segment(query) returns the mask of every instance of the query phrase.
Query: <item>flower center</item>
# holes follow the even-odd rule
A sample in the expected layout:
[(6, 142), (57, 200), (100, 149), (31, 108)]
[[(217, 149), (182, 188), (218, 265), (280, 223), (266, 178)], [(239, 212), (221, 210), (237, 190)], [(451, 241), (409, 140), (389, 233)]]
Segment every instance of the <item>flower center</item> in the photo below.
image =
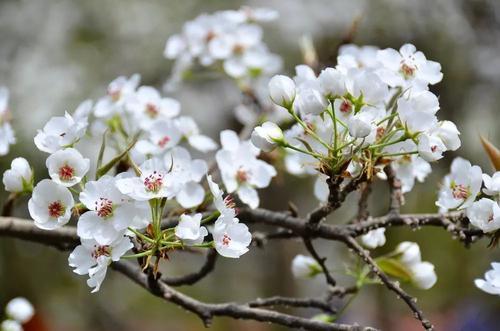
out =
[(63, 204), (59, 201), (54, 201), (48, 205), (48, 212), (50, 217), (57, 218), (62, 216), (65, 212), (65, 208)]
[(236, 179), (240, 182), (244, 182), (248, 181), (249, 177), (249, 173), (245, 170), (241, 168), (236, 172)]
[(224, 246), (228, 246), (230, 243), (232, 239), (226, 234), (224, 234), (222, 239), (222, 243)]
[(59, 178), (63, 181), (70, 181), (74, 176), (74, 172), (75, 172), (74, 168), (70, 166), (67, 164), (66, 164), (60, 168), (59, 171)]
[(153, 173), (148, 176), (144, 179), (144, 184), (146, 188), (147, 191), (156, 193), (160, 190), (163, 184), (163, 174), (159, 173), (155, 170)]
[(430, 147), (431, 151), (431, 152), (435, 153), (436, 152), (438, 147), (436, 146), (438, 145), (434, 145)]
[(452, 186), (452, 194), (455, 199), (464, 199), (468, 198), (469, 194), (469, 191), (467, 187), (463, 185), (460, 184)]
[(169, 141), (171, 140), (169, 136), (165, 136), (158, 141), (158, 145), (162, 148), (164, 148)]
[(350, 113), (352, 109), (352, 106), (350, 102), (345, 100), (341, 103), (340, 107), (340, 111), (345, 114)]
[(99, 198), (99, 200), (95, 202), (95, 209), (99, 217), (106, 218), (112, 216), (113, 212), (113, 202), (110, 200), (106, 198)]
[(233, 52), (236, 54), (243, 54), (243, 53), (245, 49), (245, 47), (241, 44), (236, 44), (233, 49)]
[(416, 69), (416, 67), (414, 66), (412, 66), (406, 63), (403, 63), (401, 66), (401, 71), (403, 75), (406, 79), (413, 77), (415, 73)]
[(109, 245), (101, 245), (103, 246), (94, 245), (94, 249), (91, 254), (92, 258), (96, 259), (100, 257), (101, 256), (110, 256), (111, 254), (111, 249)]
[(156, 118), (159, 112), (157, 106), (151, 103), (147, 103), (146, 106), (146, 114), (151, 118)]
[(116, 89), (108, 88), (107, 93), (111, 98), (113, 102), (117, 102), (121, 97), (121, 91), (120, 89)]
[(383, 136), (385, 132), (385, 128), (383, 127), (377, 127), (376, 134), (376, 139), (379, 139), (383, 137), (381, 136)]

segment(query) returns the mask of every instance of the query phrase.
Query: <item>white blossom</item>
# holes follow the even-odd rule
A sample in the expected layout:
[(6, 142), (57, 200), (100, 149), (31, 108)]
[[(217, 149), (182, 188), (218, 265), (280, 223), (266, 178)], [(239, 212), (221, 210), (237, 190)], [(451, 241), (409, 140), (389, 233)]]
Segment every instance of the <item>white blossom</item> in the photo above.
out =
[(486, 198), (482, 198), (475, 202), (469, 207), (467, 209), (467, 216), (471, 224), (477, 227), (486, 233), (489, 233), (500, 229), (500, 207), (497, 202)]
[(273, 102), (278, 105), (287, 108), (291, 106), (295, 99), (296, 95), (296, 87), (294, 81), (288, 77), (283, 75), (275, 75), (269, 82), (269, 90), (270, 96)]
[(395, 251), (399, 256), (398, 258), (403, 264), (408, 265), (413, 265), (418, 263), (421, 262), (421, 255), (419, 245), (413, 242), (404, 241), (406, 242), (401, 242), (397, 247)]
[(215, 150), (218, 147), (214, 140), (207, 136), (201, 134), (197, 124), (193, 118), (186, 116), (182, 116), (175, 119), (174, 123), (181, 134), (182, 138), (186, 139), (190, 146), (202, 152), (207, 152)]
[(495, 295), (500, 295), (500, 263), (493, 262), (491, 263), (492, 269), (487, 271), (485, 274), (484, 279), (476, 279), (475, 284), (478, 288), (487, 293)]
[(420, 156), (425, 160), (429, 162), (433, 162), (439, 160), (444, 156), (442, 154), (447, 150), (446, 146), (440, 138), (436, 136), (427, 134), (420, 134), (418, 144), (418, 151)]
[(230, 258), (237, 258), (249, 251), (248, 247), (252, 239), (251, 233), (249, 232), (248, 227), (244, 224), (239, 222), (238, 218), (233, 218), (231, 219), (224, 215), (220, 215), (215, 224), (212, 233), (215, 244), (215, 248), (220, 255)]
[(90, 166), (90, 161), (88, 158), (84, 158), (79, 151), (73, 148), (65, 148), (67, 149), (60, 150), (49, 156), (46, 161), (46, 165), (48, 169), (49, 174), (53, 181), (62, 186), (70, 187), (80, 183), (89, 170)]
[(131, 96), (135, 93), (136, 89), (140, 82), (140, 75), (135, 74), (128, 78), (121, 75), (108, 84), (106, 97), (105, 96), (98, 100), (94, 108), (94, 115), (98, 118), (104, 118), (106, 119), (111, 117), (115, 114), (123, 112), (125, 105)]
[(295, 278), (310, 278), (315, 276), (319, 274), (322, 270), (319, 264), (312, 257), (306, 256), (300, 254), (295, 256), (292, 262), (292, 273)]
[(216, 208), (221, 214), (225, 218), (234, 219), (236, 215), (236, 212), (234, 208), (234, 204), (232, 200), (230, 195), (227, 195), (225, 199), (223, 196), (223, 191), (219, 187), (212, 179), (211, 175), (207, 175), (207, 181), (212, 195), (214, 200), (213, 201)]
[(191, 215), (182, 214), (178, 224), (175, 228), (175, 235), (185, 244), (189, 246), (201, 244), (208, 233), (206, 227), (200, 225), (202, 217), (202, 214), (198, 213), (191, 216)]
[(34, 221), (36, 226), (45, 230), (51, 230), (64, 226), (69, 220), (71, 215), (71, 211), (74, 205), (74, 200), (70, 191), (65, 187), (59, 185), (53, 181), (48, 179), (44, 179), (37, 184), (33, 190), (32, 196), (28, 203), (29, 212)]
[(500, 194), (500, 171), (498, 171), (493, 174), (493, 176), (489, 176), (488, 174), (483, 174), (483, 180), (485, 187), (483, 190), (484, 193), (491, 196), (496, 196)]
[(456, 126), (453, 122), (449, 121), (441, 121), (433, 128), (430, 131), (431, 134), (439, 138), (445, 145), (447, 150), (455, 151), (461, 146), (461, 142), (459, 137), (460, 133)]
[(3, 331), (23, 331), (22, 325), (18, 322), (13, 320), (4, 320), (0, 325), (0, 330)]
[(329, 103), (325, 96), (318, 90), (314, 88), (306, 88), (300, 90), (296, 97), (294, 104), (294, 108), (302, 114), (304, 115), (309, 114), (318, 115), (325, 111), (329, 104)]
[(345, 95), (347, 91), (345, 84), (345, 75), (341, 72), (336, 69), (332, 68), (323, 69), (318, 77), (319, 84), (321, 88), (322, 93), (326, 96), (331, 97), (341, 96)]
[(33, 172), (31, 167), (27, 160), (21, 157), (19, 157), (14, 159), (11, 163), (11, 168), (5, 171), (3, 175), (3, 182), (6, 191), (15, 193), (26, 192), (30, 192), (33, 187)]
[(34, 313), (34, 308), (32, 304), (25, 298), (21, 297), (17, 297), (8, 302), (5, 311), (7, 316), (11, 319), (23, 324), (29, 321), (33, 317)]
[(266, 122), (259, 126), (255, 127), (252, 133), (251, 138), (253, 145), (262, 150), (268, 152), (272, 151), (278, 144), (278, 143), (282, 142), (284, 138), (282, 130), (275, 123), (271, 122)]
[(16, 143), (16, 139), (12, 128), (10, 122), (10, 112), (8, 106), (9, 97), (9, 93), (8, 89), (4, 87), (0, 87), (0, 156), (8, 154), (11, 145)]
[(173, 120), (168, 120), (164, 119), (155, 121), (149, 128), (147, 131), (147, 138), (138, 141), (135, 146), (135, 150), (145, 155), (158, 155), (164, 153), (178, 144), (182, 137), (181, 132)]
[(373, 249), (384, 245), (386, 241), (385, 232), (386, 228), (379, 228), (374, 230), (373, 230), (361, 236), (361, 241), (364, 246), (368, 248)]
[(417, 132), (429, 130), (437, 125), (437, 119), (435, 115), (439, 108), (439, 101), (435, 94), (428, 91), (423, 91), (417, 94), (413, 94), (408, 98), (399, 98), (397, 102), (397, 111), (402, 123), (412, 132)]
[(426, 290), (431, 288), (437, 281), (437, 276), (434, 269), (435, 269), (434, 265), (429, 262), (420, 262), (412, 265), (409, 267), (412, 277), (412, 283), (418, 288)]

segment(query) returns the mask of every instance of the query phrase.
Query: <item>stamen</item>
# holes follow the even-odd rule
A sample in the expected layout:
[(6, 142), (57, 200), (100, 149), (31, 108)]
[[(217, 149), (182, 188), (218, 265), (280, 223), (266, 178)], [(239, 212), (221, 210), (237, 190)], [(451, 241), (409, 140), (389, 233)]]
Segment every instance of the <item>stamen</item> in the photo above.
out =
[(160, 190), (163, 185), (163, 174), (159, 173), (155, 170), (153, 173), (148, 176), (144, 179), (144, 184), (146, 188), (147, 191), (156, 193)]
[(62, 216), (65, 212), (65, 208), (63, 204), (59, 201), (54, 201), (48, 205), (48, 212), (50, 217), (57, 218)]
[(58, 172), (59, 178), (63, 181), (70, 181), (74, 176), (74, 172), (75, 172), (74, 168), (68, 165), (68, 164), (64, 164), (59, 170), (59, 174)]
[(95, 210), (97, 211), (97, 215), (100, 217), (105, 218), (112, 216), (113, 212), (113, 202), (110, 200), (106, 198), (99, 198), (99, 200), (95, 202)]

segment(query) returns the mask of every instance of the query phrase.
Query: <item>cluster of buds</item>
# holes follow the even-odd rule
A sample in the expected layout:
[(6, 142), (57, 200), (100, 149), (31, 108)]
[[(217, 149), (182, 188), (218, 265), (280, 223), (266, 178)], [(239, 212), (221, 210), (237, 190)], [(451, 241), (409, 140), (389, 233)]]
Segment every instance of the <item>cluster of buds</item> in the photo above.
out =
[(35, 312), (32, 304), (26, 299), (22, 297), (17, 297), (8, 302), (5, 311), (6, 318), (0, 325), (0, 330), (5, 331), (23, 331), (23, 325), (29, 322), (33, 317)]

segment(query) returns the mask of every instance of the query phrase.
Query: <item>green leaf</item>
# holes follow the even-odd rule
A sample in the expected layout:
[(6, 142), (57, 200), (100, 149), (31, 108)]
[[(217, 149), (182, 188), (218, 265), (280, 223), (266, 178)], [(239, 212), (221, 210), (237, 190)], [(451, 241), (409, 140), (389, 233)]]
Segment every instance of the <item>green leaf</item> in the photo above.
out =
[(140, 134), (137, 134), (132, 141), (122, 153), (115, 157), (106, 164), (102, 166), (98, 169), (96, 173), (96, 177), (97, 179), (101, 177), (110, 171), (114, 166), (118, 164), (122, 158), (126, 156), (136, 143), (138, 139), (139, 135)]
[(412, 276), (410, 272), (405, 265), (402, 264), (399, 260), (391, 258), (387, 258), (383, 257), (385, 258), (380, 258), (376, 260), (376, 262), (380, 269), (385, 273), (391, 276), (399, 279), (405, 282), (411, 281)]
[(301, 138), (296, 137), (295, 139), (296, 139), (302, 143), (308, 151), (314, 153), (314, 151), (308, 142)]
[(101, 168), (102, 164), (103, 157), (106, 145), (106, 136), (108, 132), (108, 129), (106, 129), (103, 134), (101, 147), (100, 148), (98, 156), (97, 165), (97, 169)]

